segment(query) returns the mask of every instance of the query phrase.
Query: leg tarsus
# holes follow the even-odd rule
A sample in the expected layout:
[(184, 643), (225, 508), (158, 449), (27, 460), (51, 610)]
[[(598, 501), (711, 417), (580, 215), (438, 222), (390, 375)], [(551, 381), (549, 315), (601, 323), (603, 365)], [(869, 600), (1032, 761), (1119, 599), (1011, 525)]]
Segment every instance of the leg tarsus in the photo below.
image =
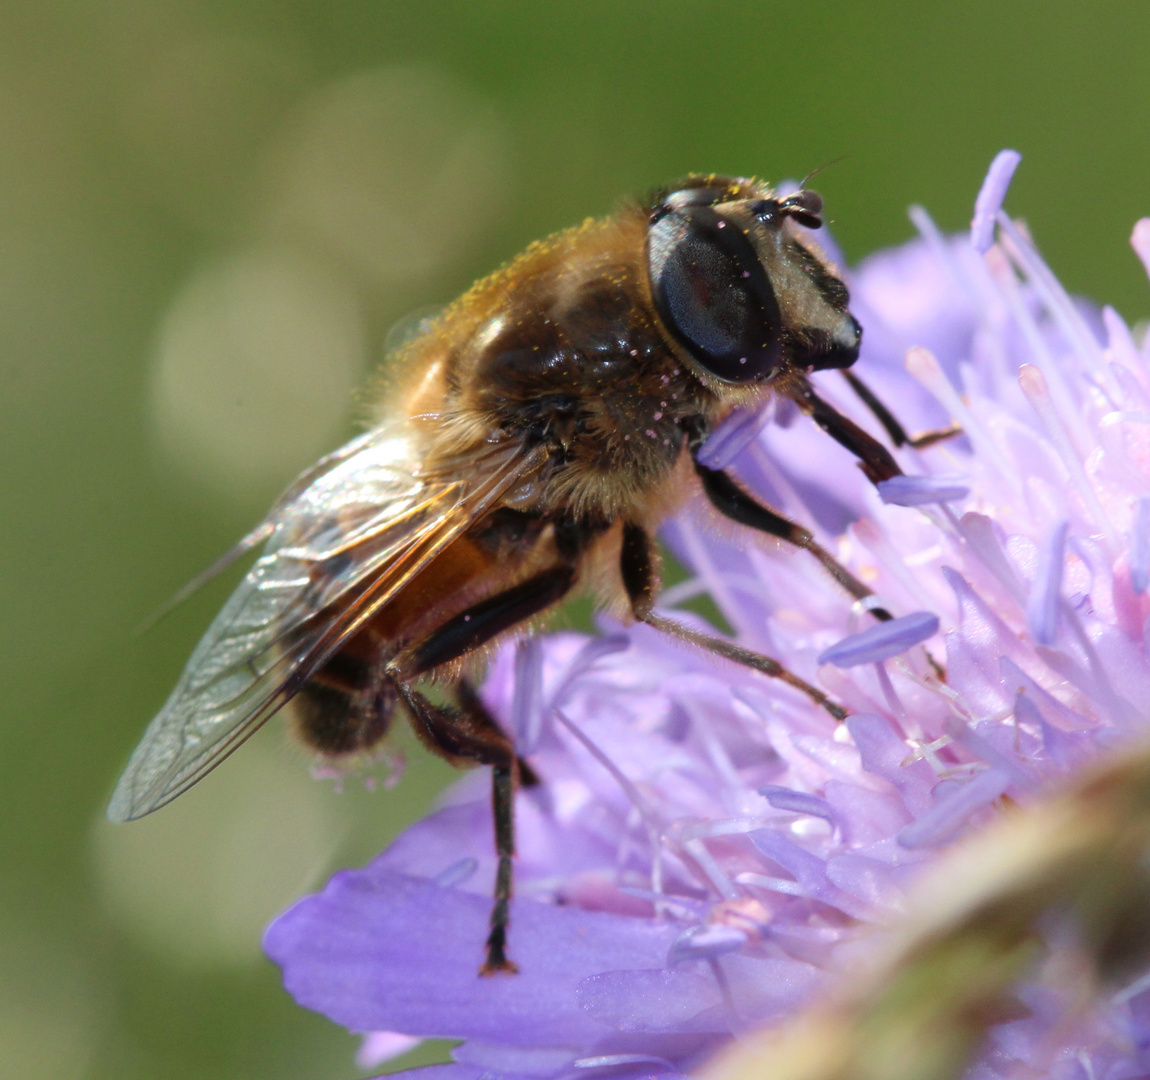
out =
[(858, 458), (863, 472), (874, 484), (902, 474), (902, 470), (885, 447), (856, 423), (836, 410), (817, 395), (807, 379), (802, 378), (785, 387), (780, 387), (819, 427)]
[(951, 424), (947, 428), (923, 432), (916, 436), (909, 436), (902, 425), (876, 394), (851, 371), (843, 370), (842, 374), (855, 393), (881, 424), (893, 444), (897, 447), (908, 445), (916, 449), (923, 449), (962, 433), (962, 427), (957, 424)]
[(455, 763), (473, 762), (492, 766), (492, 799), (496, 853), (498, 858), (494, 900), (490, 920), (490, 931), (486, 943), (486, 957), (479, 974), (513, 973), (518, 969), (506, 954), (506, 938), (513, 884), (514, 828), (514, 797), (519, 777), (519, 761), (511, 741), (498, 725), (473, 689), (462, 681), (456, 689), (459, 710), (439, 708), (403, 681), (396, 680), (397, 689), (407, 708), (418, 737), (433, 751)]
[(909, 444), (916, 449), (923, 449), (959, 435), (963, 434), (963, 428), (958, 423), (952, 423), (949, 427), (924, 432), (910, 439)]
[(493, 766), (493, 803), (498, 861), (495, 890), (495, 898), (490, 917), (490, 930), (486, 943), (486, 959), (479, 972), (481, 976), (517, 973), (518, 967), (506, 956), (506, 940), (509, 921), (509, 905), (513, 890), (513, 875), (512, 858), (514, 854), (513, 820), (513, 805), (517, 766), (514, 757), (510, 767), (498, 765)]
[(650, 612), (640, 620), (669, 635), (690, 643), (743, 666), (749, 667), (787, 684), (803, 693), (815, 704), (821, 707), (836, 721), (846, 720), (849, 711), (820, 690), (794, 674), (779, 662), (768, 656), (745, 649), (733, 643), (694, 630), (684, 625)]
[[(722, 514), (735, 522), (780, 539), (813, 555), (843, 589), (856, 600), (862, 601), (874, 596), (873, 592), (844, 567), (816, 541), (808, 529), (789, 520), (750, 496), (725, 472), (708, 468), (696, 461), (695, 468), (709, 501)], [(869, 609), (875, 618), (885, 622), (892, 617), (884, 608), (876, 607)]]

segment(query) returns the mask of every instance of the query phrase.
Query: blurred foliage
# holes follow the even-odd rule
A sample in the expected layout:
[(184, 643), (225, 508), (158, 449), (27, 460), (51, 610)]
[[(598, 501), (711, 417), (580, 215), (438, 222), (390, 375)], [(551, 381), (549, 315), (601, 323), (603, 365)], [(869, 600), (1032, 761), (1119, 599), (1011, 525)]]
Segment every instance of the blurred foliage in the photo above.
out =
[(258, 948), (259, 926), (335, 866), (363, 860), (427, 806), (448, 772), (415, 750), (407, 779), (391, 794), (315, 783), (276, 725), (170, 811), (112, 831), (101, 815), (118, 770), (235, 576), (207, 589), (143, 637), (133, 631), (162, 600), (244, 532), (293, 473), (353, 430), (353, 388), (380, 356), (388, 328), (407, 312), (441, 304), (531, 240), (691, 169), (793, 178), (835, 160), (819, 178), (839, 240), (851, 259), (909, 236), (905, 206), (922, 202), (945, 229), (963, 228), (986, 164), (1005, 145), (1026, 156), (1008, 203), (1029, 225), (1061, 280), (1139, 320), (1149, 308), (1145, 279), (1126, 242), (1134, 219), (1150, 211), (1144, 180), (1150, 160), (1150, 84), (1142, 73), (1150, 29), (1140, 3), (1022, 5), (676, 0), (544, 5), (517, 0), (397, 2), (385, 0), (10, 0), (0, 11), (0, 599), (5, 699), (0, 741), (0, 1077), (328, 1079), (355, 1075), (355, 1039), (291, 1003)]

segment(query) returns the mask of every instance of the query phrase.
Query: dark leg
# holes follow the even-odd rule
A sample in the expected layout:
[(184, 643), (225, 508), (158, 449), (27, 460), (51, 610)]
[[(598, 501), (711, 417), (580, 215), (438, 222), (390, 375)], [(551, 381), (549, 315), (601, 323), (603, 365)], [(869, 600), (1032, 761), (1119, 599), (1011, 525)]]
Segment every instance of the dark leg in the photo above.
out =
[(865, 475), (875, 483), (901, 475), (902, 471), (884, 446), (851, 420), (838, 412), (816, 395), (808, 380), (804, 378), (795, 380), (789, 385), (780, 385), (780, 390), (786, 394), (829, 435), (856, 456)]
[(478, 697), (468, 690), (459, 692), (461, 706), (458, 710), (438, 707), (405, 683), (398, 682), (398, 691), (409, 711), (415, 732), (428, 748), (456, 764), (474, 763), (491, 765), (493, 770), (493, 814), (498, 865), (485, 961), (479, 975), (517, 972), (517, 966), (506, 956), (506, 941), (513, 882), (512, 859), (514, 855), (514, 796), (518, 781), (518, 761), (511, 742), (487, 711)]
[(843, 369), (842, 374), (856, 394), (878, 420), (895, 446), (909, 445), (917, 449), (921, 449), (961, 433), (961, 426), (954, 424), (944, 429), (926, 432), (914, 437), (909, 436), (901, 424), (874, 392), (851, 371)]
[(408, 660), (396, 661), (406, 678), (418, 675), (465, 655), (560, 600), (570, 589), (575, 577), (575, 565), (562, 565), (540, 572), (522, 583), (477, 603), (470, 608), (449, 620), (413, 649)]
[[(513, 883), (512, 860), (514, 853), (514, 794), (520, 780), (520, 764), (512, 744), (467, 682), (461, 680), (456, 687), (457, 709), (438, 707), (408, 684), (408, 680), (459, 658), (552, 605), (569, 591), (577, 570), (573, 563), (545, 570), (513, 587), (477, 603), (453, 618), (390, 664), (388, 675), (406, 706), (417, 735), (429, 749), (456, 764), (478, 763), (493, 766), (493, 811), (498, 867), (485, 961), (479, 974), (513, 973), (518, 969), (506, 954), (506, 940)], [(523, 777), (530, 783), (538, 782), (534, 772), (528, 768)]]
[[(760, 504), (740, 488), (726, 473), (703, 466), (696, 461), (695, 468), (708, 499), (719, 512), (736, 522), (775, 537), (811, 553), (846, 591), (857, 600), (866, 600), (874, 592), (857, 579), (819, 544), (808, 530)], [(871, 614), (881, 621), (889, 620), (892, 616), (882, 608), (871, 608)]]
[[(455, 694), (461, 708), (486, 717), (490, 726), (502, 733), (502, 729), (487, 710), (477, 692), (469, 680), (462, 678), (456, 683)], [(517, 757), (518, 773), (518, 783), (520, 787), (529, 788), (538, 786), (541, 782), (539, 776), (528, 762), (523, 757)]]
[(727, 659), (759, 671), (798, 689), (837, 720), (844, 720), (848, 714), (847, 710), (816, 688), (793, 674), (776, 660), (715, 637), (693, 630), (653, 612), (654, 577), (649, 537), (641, 526), (628, 523), (624, 527), (620, 568), (622, 579), (636, 619), (672, 636), (695, 645)]

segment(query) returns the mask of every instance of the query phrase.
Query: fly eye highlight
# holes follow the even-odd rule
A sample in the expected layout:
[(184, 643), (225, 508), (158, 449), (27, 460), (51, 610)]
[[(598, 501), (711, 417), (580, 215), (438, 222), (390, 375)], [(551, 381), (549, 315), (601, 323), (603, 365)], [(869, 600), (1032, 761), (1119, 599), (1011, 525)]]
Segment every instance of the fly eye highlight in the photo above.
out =
[(750, 240), (711, 206), (688, 205), (670, 209), (650, 226), (648, 237), (648, 270), (655, 308), (667, 329), (703, 369), (723, 381), (742, 383), (770, 378), (781, 365), (780, 311), (772, 284)]
[(697, 187), (685, 188), (671, 192), (662, 199), (652, 212), (650, 221), (653, 225), (670, 213), (681, 212), (696, 206), (712, 206), (728, 198), (729, 188), (712, 185), (702, 185)]

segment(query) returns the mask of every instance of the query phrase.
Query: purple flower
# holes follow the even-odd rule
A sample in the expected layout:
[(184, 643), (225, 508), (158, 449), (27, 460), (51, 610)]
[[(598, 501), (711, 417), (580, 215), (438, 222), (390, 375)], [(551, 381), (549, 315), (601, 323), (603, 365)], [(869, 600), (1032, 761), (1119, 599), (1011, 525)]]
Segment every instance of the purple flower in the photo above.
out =
[[(374, 1039), (381, 1056), (410, 1042), (378, 1033), (464, 1039), (436, 1078), (673, 1076), (697, 1068), (738, 1033), (784, 1021), (842, 979), (875, 926), (898, 919), (910, 880), (948, 844), (995, 818), (1005, 800), (1033, 804), (1046, 786), (1146, 728), (1141, 712), (1150, 688), (1144, 631), (1150, 612), (1150, 355), (1111, 308), (1098, 311), (1067, 296), (1019, 226), (999, 209), (1018, 156), (999, 156), (978, 201), (973, 237), (946, 238), (916, 209), (917, 240), (864, 261), (850, 284), (866, 333), (858, 371), (911, 432), (959, 423), (964, 434), (923, 449), (897, 451), (907, 479), (880, 492), (865, 481), (848, 454), (802, 419), (738, 415), (707, 449), (780, 511), (807, 523), (897, 619), (878, 627), (806, 554), (707, 529), (701, 505), (669, 524), (664, 537), (696, 576), (662, 595), (665, 611), (706, 592), (744, 645), (774, 656), (851, 708), (843, 725), (782, 684), (683, 647), (645, 627), (604, 626), (604, 638), (561, 634), (508, 646), (496, 657), (483, 694), (547, 783), (518, 795), (519, 852), (510, 941), (519, 976), (477, 979), (494, 871), (486, 775), (470, 774), (366, 869), (338, 873), (321, 894), (302, 900), (270, 926), (265, 945), (298, 1002)], [(1150, 985), (1137, 984), (1058, 1041), (1061, 1020), (1051, 989), (1039, 980), (1020, 989), (1021, 1015), (992, 1027), (970, 1077), (1049, 1075), (1120, 1080), (1150, 1071)], [(821, 393), (866, 427), (876, 426), (836, 372), (818, 375)], [(1150, 222), (1140, 223), (1134, 244), (1150, 261)]]

